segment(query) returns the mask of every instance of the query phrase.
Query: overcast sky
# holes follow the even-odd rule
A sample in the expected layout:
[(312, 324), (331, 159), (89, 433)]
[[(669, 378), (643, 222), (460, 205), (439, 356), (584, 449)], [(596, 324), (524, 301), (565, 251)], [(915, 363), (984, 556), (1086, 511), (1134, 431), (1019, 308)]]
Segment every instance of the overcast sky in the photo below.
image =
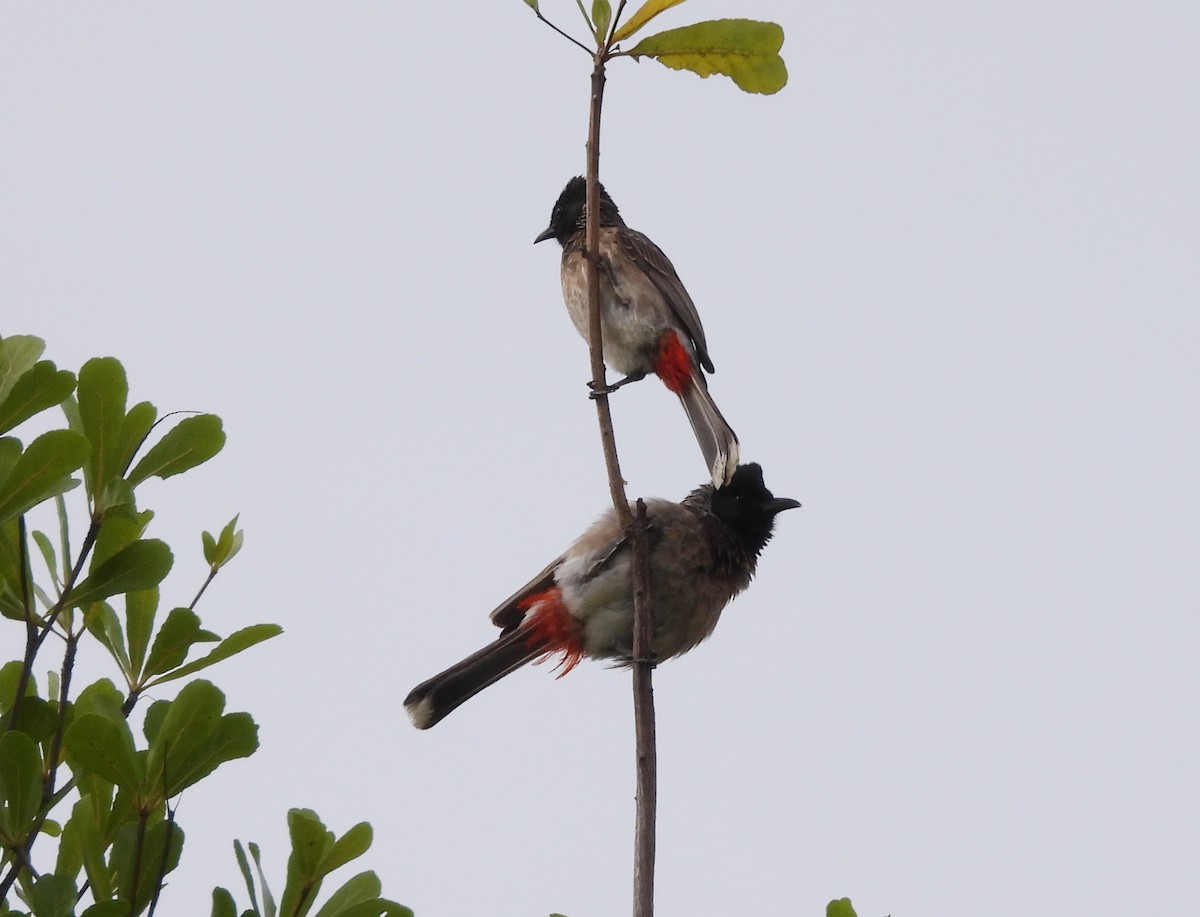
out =
[[(610, 69), (601, 174), (627, 220), (668, 251), (699, 307), (717, 369), (710, 389), (771, 488), (805, 504), (782, 518), (751, 590), (729, 607), (712, 640), (656, 672), (660, 775), (658, 913), (819, 915), (830, 898), (850, 895), (861, 915), (1130, 915), (1156, 901), (1181, 914), (1199, 909), (1200, 408), (1197, 381), (1200, 275), (1200, 6), (1187, 2), (848, 3), (693, 0), (658, 19), (664, 28), (733, 13), (781, 22), (791, 83), (776, 97), (746, 96), (728, 82), (620, 60)], [(2, 5), (0, 20), (0, 334), (36, 333), (61, 367), (112, 354), (128, 367), (132, 399), (220, 414), (230, 437), (224, 454), (201, 470), (139, 491), (178, 557), (163, 604), (187, 604), (204, 575), (199, 536), (240, 512), (247, 545), (198, 606), (205, 625), (223, 634), (253, 622), (280, 622), (285, 635), (211, 671), (233, 710), (249, 710), (261, 726), (262, 750), (187, 792), (178, 808), (188, 845), (162, 905), (168, 914), (206, 914), (213, 883), (238, 889), (232, 839), (259, 841), (281, 892), (288, 806), (314, 807), (336, 831), (369, 819), (377, 840), (362, 864), (380, 873), (386, 894), (429, 917), (623, 914), (630, 905), (634, 771), (629, 675), (589, 662), (557, 682), (544, 665), (512, 675), (424, 734), (409, 727), (400, 702), (411, 686), (493, 638), (488, 612), (556, 554), (608, 504), (584, 348), (560, 303), (557, 247), (531, 245), (565, 179), (583, 170), (589, 60), (511, 1), (484, 3)], [(677, 401), (651, 379), (614, 397), (617, 435), (631, 494), (680, 498), (707, 476)], [(571, 29), (579, 18), (571, 0), (542, 0), (546, 14)]]

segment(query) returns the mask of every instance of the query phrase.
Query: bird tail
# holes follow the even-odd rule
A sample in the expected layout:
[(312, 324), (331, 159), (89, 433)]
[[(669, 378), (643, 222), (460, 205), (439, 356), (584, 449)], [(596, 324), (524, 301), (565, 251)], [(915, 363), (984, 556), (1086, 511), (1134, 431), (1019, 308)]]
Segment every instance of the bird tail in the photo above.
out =
[(706, 382), (693, 350), (685, 347), (677, 331), (669, 331), (661, 336), (655, 364), (655, 371), (667, 388), (678, 396), (688, 417), (709, 469), (714, 487), (718, 488), (730, 482), (739, 464), (739, 446), (737, 436), (725, 420), (708, 392)]
[(696, 368), (690, 375), (687, 383), (677, 393), (686, 413), (711, 474), (713, 485), (718, 488), (728, 483), (739, 465), (739, 444), (737, 436), (725, 420), (709, 393), (704, 378)]
[(426, 729), (434, 725), (467, 700), (522, 666), (545, 654), (545, 647), (536, 641), (531, 641), (529, 633), (520, 627), (508, 632), (489, 645), (414, 688), (403, 703), (416, 729)]
[(562, 658), (555, 668), (561, 678), (582, 659), (585, 652), (576, 621), (566, 608), (560, 588), (537, 589), (548, 583), (545, 570), (530, 586), (501, 606), (498, 612), (509, 612), (510, 622), (497, 640), (441, 673), (420, 684), (409, 693), (403, 704), (416, 728), (425, 729), (434, 725), (464, 702), (527, 663), (544, 660), (561, 653)]

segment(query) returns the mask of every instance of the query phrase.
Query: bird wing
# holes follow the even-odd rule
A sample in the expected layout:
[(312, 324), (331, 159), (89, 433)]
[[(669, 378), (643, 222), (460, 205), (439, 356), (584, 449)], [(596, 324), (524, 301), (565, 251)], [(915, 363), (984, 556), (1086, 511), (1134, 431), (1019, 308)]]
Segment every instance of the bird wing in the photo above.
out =
[(711, 374), (714, 368), (708, 353), (705, 335), (697, 309), (670, 260), (653, 241), (638, 231), (623, 227), (616, 231), (615, 236), (622, 251), (643, 271), (666, 301), (691, 339), (699, 362)]
[(554, 573), (566, 555), (561, 555), (544, 568), (540, 573), (496, 608), (491, 614), (490, 618), (493, 624), (506, 632), (518, 626), (524, 618), (526, 611), (519, 607), (519, 603), (528, 596), (545, 591), (554, 586)]
[[(532, 595), (546, 591), (556, 586), (556, 573), (568, 556), (582, 549), (587, 552), (586, 541), (589, 536), (599, 538), (608, 535), (608, 543), (603, 551), (594, 553), (588, 559), (587, 567), (580, 576), (580, 581), (587, 581), (603, 572), (628, 545), (629, 539), (622, 533), (615, 539), (603, 530), (610, 514), (608, 514), (587, 532), (565, 553), (556, 558), (532, 579), (498, 606), (490, 615), (492, 623), (507, 633), (519, 626), (524, 619), (527, 609), (521, 607), (522, 601)], [(653, 541), (658, 535), (659, 523), (648, 518), (646, 526), (647, 537)]]

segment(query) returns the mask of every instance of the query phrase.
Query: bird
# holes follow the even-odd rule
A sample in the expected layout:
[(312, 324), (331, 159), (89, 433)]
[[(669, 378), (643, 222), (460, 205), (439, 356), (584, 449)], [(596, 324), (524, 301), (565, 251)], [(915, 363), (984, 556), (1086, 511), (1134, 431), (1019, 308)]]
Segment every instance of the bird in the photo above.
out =
[[(558, 557), (492, 612), (491, 621), (502, 630), (496, 641), (415, 687), (403, 703), (415, 727), (427, 730), (471, 697), (528, 663), (559, 657), (560, 678), (586, 657), (613, 661), (619, 667), (633, 663), (632, 547), (614, 509), (610, 508)], [(683, 654), (711, 635), (725, 606), (751, 583), (760, 553), (771, 538), (778, 513), (801, 506), (795, 499), (775, 497), (763, 482), (762, 469), (756, 462), (740, 465), (729, 483), (720, 489), (706, 482), (678, 503), (658, 498), (645, 501), (650, 603), (654, 627), (651, 655), (655, 662)]]
[[(709, 394), (704, 372), (715, 372), (697, 309), (670, 260), (650, 238), (626, 225), (616, 205), (601, 184), (599, 188), (599, 230), (598, 237), (602, 352), (607, 365), (625, 377), (603, 391), (609, 392), (652, 373), (658, 375), (668, 389), (680, 398), (716, 487), (728, 483), (739, 463), (739, 440)], [(576, 330), (588, 341), (590, 337), (585, 233), (586, 183), (582, 176), (571, 177), (552, 208), (549, 225), (534, 241), (557, 240), (562, 247), (561, 282), (564, 301)]]

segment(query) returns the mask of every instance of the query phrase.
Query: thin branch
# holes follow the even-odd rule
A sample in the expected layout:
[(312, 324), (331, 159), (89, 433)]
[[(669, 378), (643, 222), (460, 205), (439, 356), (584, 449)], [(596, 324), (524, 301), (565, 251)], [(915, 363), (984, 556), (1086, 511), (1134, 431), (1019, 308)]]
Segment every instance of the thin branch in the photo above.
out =
[(617, 7), (612, 16), (607, 35), (605, 39), (605, 52), (606, 60), (611, 59), (614, 55), (611, 51), (614, 36), (618, 28), (626, 4), (626, 0), (619, 0)]
[(595, 52), (583, 44), (543, 16), (539, 9), (533, 8), (537, 18), (568, 41), (580, 48), (590, 56)]
[(137, 828), (134, 846), (131, 856), (131, 872), (129, 888), (130, 917), (136, 917), (138, 911), (136, 899), (142, 863), (141, 862), (144, 848), (149, 812), (139, 808)]
[(149, 905), (148, 917), (153, 917), (163, 888), (169, 859), (175, 821), (175, 811), (166, 797), (168, 786), (167, 770), (169, 759), (169, 745), (164, 751), (162, 790), (164, 797), (163, 803), (166, 813), (166, 830), (164, 843), (154, 888)]
[[(46, 638), (53, 631), (53, 625), (64, 610), (70, 593), (79, 577), (98, 535), (101, 519), (94, 514), (77, 561), (71, 568), (58, 601), (41, 623), (40, 633), (33, 624), (32, 598), (28, 593), (28, 556), (23, 516), (18, 524), (21, 538), (24, 601), (26, 606), (27, 646), (17, 693), (7, 724), (15, 722), (15, 711), (24, 692), (21, 682), (27, 685), (35, 658)], [(59, 720), (52, 747), (50, 763), (43, 787), (43, 804), (24, 845), (24, 856), (27, 862), (32, 847), (51, 808), (50, 804), (55, 796), (55, 784), (66, 714), (66, 705), (78, 636), (68, 635), (63, 675), (60, 681)], [(13, 864), (0, 881), (0, 901), (4, 900), (21, 870), (20, 862)], [(29, 642), (31, 625), (36, 633)]]
[(596, 52), (591, 80), (591, 93), (586, 172), (586, 204), (585, 255), (587, 262), (589, 321), (589, 349), (592, 378), (591, 386), (594, 396), (611, 498), (622, 527), (627, 529), (632, 519), (620, 469), (609, 403), (603, 355), (599, 272), (598, 239), (599, 232), (598, 211), (599, 142), (605, 75), (605, 58), (602, 52)]
[(46, 617), (43, 630), (38, 640), (38, 648), (50, 633), (55, 622), (66, 607), (67, 600), (78, 579), (82, 573), (84, 565), (98, 536), (102, 521), (102, 515), (94, 514), (80, 549), (79, 558), (71, 569), (65, 583), (59, 600)]
[(23, 514), (18, 519), (18, 546), (21, 582), (21, 601), (26, 633), (26, 645), (13, 703), (8, 713), (3, 731), (13, 729), (31, 678), (36, 655), (40, 646), (31, 589), (26, 523)]
[[(60, 683), (57, 722), (52, 739), (46, 771), (43, 781), (42, 796), (37, 816), (30, 826), (24, 842), (14, 850), (16, 862), (0, 882), (0, 901), (4, 900), (5, 896), (18, 876), (23, 865), (36, 880), (37, 875), (32, 866), (31, 853), (33, 845), (41, 833), (45, 821), (61, 797), (56, 794), (56, 784), (66, 723), (66, 713), (79, 635), (68, 633)], [(75, 783), (72, 777), (69, 784), (62, 792), (66, 792)]]
[[(589, 321), (589, 347), (596, 406), (611, 496), (620, 523), (630, 539), (633, 561), (631, 573), (634, 604), (633, 676), (637, 783), (633, 916), (653, 917), (654, 868), (656, 843), (656, 751), (652, 686), (653, 617), (650, 610), (647, 541), (645, 535), (645, 506), (639, 499), (637, 520), (631, 513), (620, 470), (607, 394), (603, 355), (599, 264), (599, 145), (606, 62), (609, 58), (612, 31), (606, 44), (595, 53), (591, 84), (589, 133), (587, 149), (585, 251), (587, 266)], [(613, 20), (620, 19), (621, 6)]]
[(189, 606), (189, 610), (193, 610), (200, 599), (218, 572), (220, 566), (213, 566), (205, 580)]
[(653, 914), (656, 843), (657, 766), (655, 716), (652, 685), (654, 625), (649, 603), (648, 547), (646, 537), (646, 509), (644, 501), (639, 498), (632, 533), (634, 595), (633, 676), (636, 752), (636, 799), (634, 889), (634, 917), (649, 917)]

